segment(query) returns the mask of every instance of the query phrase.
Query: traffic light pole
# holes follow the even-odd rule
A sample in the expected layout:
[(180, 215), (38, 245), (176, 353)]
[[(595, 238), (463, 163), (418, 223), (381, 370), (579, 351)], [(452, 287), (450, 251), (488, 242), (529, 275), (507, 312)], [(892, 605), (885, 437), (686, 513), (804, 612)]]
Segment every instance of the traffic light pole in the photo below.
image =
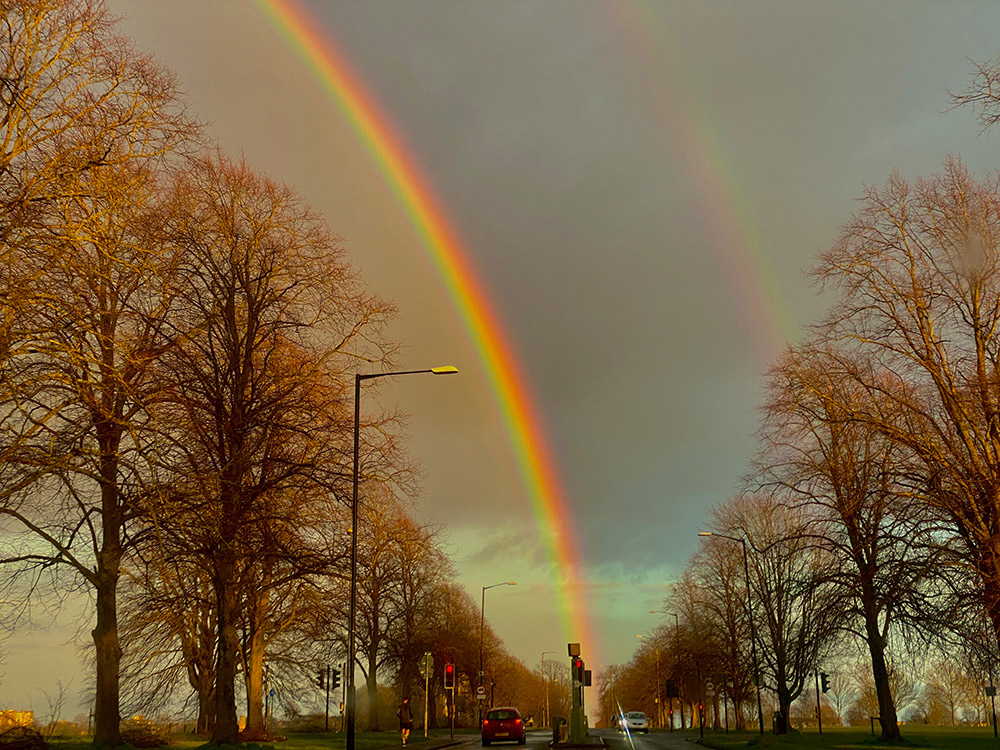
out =
[(822, 733), (821, 704), (820, 699), (819, 670), (817, 668), (814, 672), (815, 676), (816, 684), (817, 718), (819, 735), (823, 734)]
[(571, 687), (572, 701), (569, 731), (569, 744), (582, 744), (584, 740), (583, 703), (583, 663), (580, 656), (571, 657)]
[(325, 668), (326, 670), (326, 694), (325, 717), (325, 732), (329, 732), (329, 710), (330, 688), (330, 668), (328, 664)]

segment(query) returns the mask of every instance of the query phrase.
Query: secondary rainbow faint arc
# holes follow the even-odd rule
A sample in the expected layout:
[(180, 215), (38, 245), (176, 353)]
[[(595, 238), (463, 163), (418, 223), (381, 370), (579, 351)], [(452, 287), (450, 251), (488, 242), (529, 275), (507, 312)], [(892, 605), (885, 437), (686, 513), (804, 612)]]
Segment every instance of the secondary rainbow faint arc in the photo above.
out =
[(568, 509), (542, 427), (524, 377), (488, 297), (441, 205), (422, 176), (416, 163), (340, 52), (299, 0), (258, 0), (259, 5), (318, 77), (364, 145), (396, 195), (432, 259), (473, 342), (505, 423), (532, 503), (538, 529), (558, 570), (563, 624), (568, 637), (580, 641), (593, 657), (598, 647), (582, 601), (579, 558)]

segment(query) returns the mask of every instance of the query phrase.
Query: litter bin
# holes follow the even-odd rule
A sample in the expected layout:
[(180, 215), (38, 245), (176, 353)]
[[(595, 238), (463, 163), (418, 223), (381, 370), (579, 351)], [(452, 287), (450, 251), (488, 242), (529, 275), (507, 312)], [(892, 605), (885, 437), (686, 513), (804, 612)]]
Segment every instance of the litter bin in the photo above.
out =
[(787, 734), (788, 729), (787, 724), (787, 717), (784, 712), (780, 710), (773, 713), (773, 734), (780, 735)]

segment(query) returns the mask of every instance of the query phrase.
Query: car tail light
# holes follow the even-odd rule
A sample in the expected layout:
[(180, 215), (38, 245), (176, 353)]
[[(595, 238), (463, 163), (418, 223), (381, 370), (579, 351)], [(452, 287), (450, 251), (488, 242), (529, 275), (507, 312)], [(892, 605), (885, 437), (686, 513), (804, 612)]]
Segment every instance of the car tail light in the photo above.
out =
[(519, 719), (515, 719), (515, 725), (519, 725), (521, 724), (521, 720), (518, 718)]

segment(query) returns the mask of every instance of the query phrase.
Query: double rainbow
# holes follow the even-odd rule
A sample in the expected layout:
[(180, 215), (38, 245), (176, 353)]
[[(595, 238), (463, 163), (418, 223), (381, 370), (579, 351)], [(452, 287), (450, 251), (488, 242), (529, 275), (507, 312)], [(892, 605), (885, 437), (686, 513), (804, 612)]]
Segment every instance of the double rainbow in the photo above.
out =
[(421, 173), (419, 165), (393, 130), (390, 123), (337, 48), (299, 0), (258, 0), (258, 4), (311, 70), (359, 138), (398, 199), (431, 258), (472, 341), (503, 418), (535, 516), (537, 530), (554, 565), (563, 627), (568, 640), (581, 642), (591, 656), (596, 656), (598, 647), (583, 604), (580, 559), (565, 497), (527, 382), (487, 294), (445, 212)]

